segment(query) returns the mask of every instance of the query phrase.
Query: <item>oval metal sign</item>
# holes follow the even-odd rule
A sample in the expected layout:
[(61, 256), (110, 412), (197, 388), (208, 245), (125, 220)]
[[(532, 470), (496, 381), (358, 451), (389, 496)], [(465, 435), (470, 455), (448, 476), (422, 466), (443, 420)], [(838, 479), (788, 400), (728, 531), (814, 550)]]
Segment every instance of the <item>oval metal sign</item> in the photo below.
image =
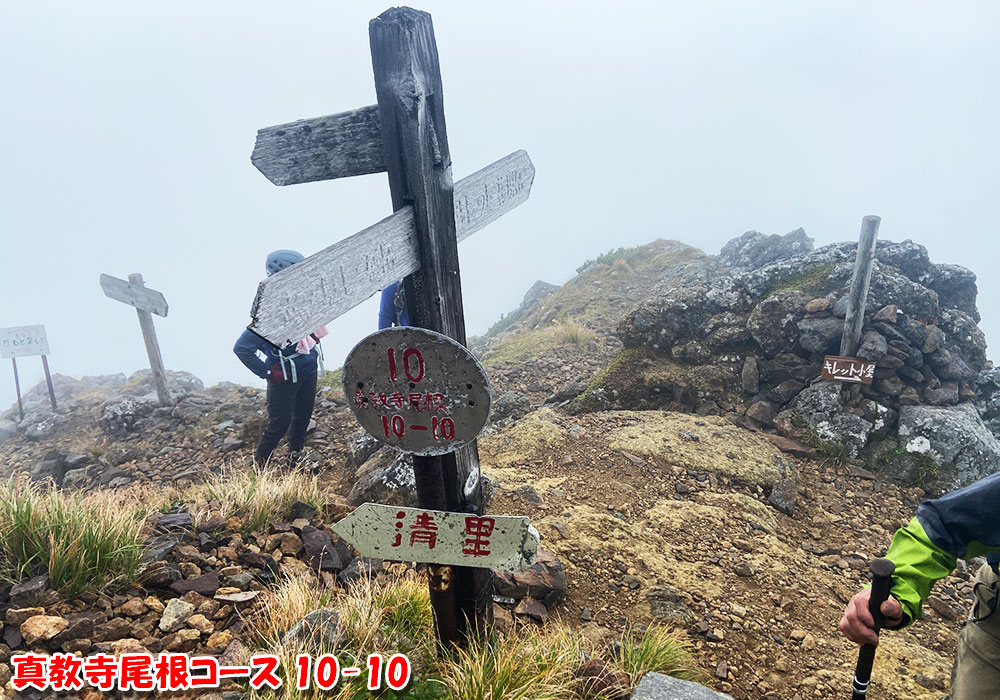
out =
[(350, 353), (344, 365), (343, 380), (345, 395), (356, 417), (367, 432), (382, 442), (402, 452), (425, 456), (446, 454), (474, 441), (486, 424), (489, 414), (492, 394), (487, 377), (481, 365), (465, 347), (448, 337), (427, 329), (412, 327), (395, 327), (378, 331), (359, 342)]

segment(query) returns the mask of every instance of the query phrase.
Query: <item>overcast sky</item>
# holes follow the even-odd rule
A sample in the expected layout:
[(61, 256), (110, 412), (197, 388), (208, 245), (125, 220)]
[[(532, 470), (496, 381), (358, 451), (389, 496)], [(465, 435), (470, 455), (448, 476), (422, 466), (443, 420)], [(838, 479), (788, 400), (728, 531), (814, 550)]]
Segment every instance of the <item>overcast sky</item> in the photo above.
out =
[[(715, 254), (725, 241), (749, 229), (780, 234), (801, 226), (820, 244), (857, 238), (863, 214), (882, 216), (881, 238), (922, 242), (934, 261), (964, 265), (978, 273), (983, 327), (991, 343), (1000, 342), (997, 222), (1000, 104), (1000, 4), (995, 2), (789, 1), (592, 2), (423, 0), (419, 7), (432, 13), (440, 52), (450, 144), (456, 180), (517, 149), (526, 148), (538, 170), (529, 202), (460, 245), (467, 328), (477, 335), (517, 304), (536, 278), (562, 284), (582, 262), (611, 248), (673, 237)], [(288, 247), (310, 254), (386, 216), (391, 210), (385, 174), (279, 188), (270, 184), (248, 161), (257, 128), (375, 103), (366, 24), (388, 5), (367, 0), (276, 2), (64, 2), (0, 0), (0, 249), (3, 261), (0, 327), (43, 323), (49, 335), (52, 371), (76, 376), (136, 370), (148, 366), (134, 309), (106, 298), (97, 284), (101, 272), (123, 278), (136, 271), (167, 297), (171, 311), (155, 321), (166, 367), (191, 371), (209, 383), (228, 380), (260, 384), (230, 352), (245, 324), (267, 252)], [(373, 299), (329, 325), (328, 365), (338, 366), (354, 343), (376, 327), (377, 302)], [(0, 368), (0, 407), (15, 401), (10, 366)], [(20, 361), (24, 386), (42, 379), (38, 358)]]

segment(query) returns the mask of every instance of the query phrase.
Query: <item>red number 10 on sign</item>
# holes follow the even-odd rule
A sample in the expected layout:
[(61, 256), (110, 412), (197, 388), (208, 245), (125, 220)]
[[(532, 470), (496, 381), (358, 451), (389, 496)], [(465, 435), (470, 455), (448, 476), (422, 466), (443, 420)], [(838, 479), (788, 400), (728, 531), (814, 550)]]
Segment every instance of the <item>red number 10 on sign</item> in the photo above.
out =
[[(455, 430), (454, 421), (450, 418), (439, 419), (439, 417), (433, 416), (431, 424), (431, 431), (434, 439), (454, 440)], [(387, 438), (394, 436), (401, 439), (406, 431), (407, 427), (402, 416), (397, 414), (392, 416), (382, 416), (384, 432)], [(410, 426), (410, 430), (428, 430), (427, 426), (418, 425)]]

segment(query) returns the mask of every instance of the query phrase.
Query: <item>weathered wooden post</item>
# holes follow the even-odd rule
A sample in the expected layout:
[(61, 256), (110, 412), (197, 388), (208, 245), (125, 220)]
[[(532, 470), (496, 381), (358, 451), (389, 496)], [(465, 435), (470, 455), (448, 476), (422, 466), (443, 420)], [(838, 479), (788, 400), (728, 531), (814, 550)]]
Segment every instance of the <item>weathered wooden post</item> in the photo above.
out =
[(151, 312), (166, 318), (168, 310), (167, 303), (161, 292), (146, 288), (141, 273), (132, 273), (127, 282), (105, 274), (101, 275), (100, 281), (102, 289), (108, 297), (135, 307), (150, 365), (154, 386), (161, 405), (168, 406), (172, 403), (166, 380), (165, 372), (152, 319)]
[[(465, 345), (466, 338), (457, 245), (453, 186), (438, 54), (430, 14), (403, 7), (390, 9), (370, 22), (369, 32), (377, 98), (381, 117), (381, 131), (394, 211), (412, 203), (414, 209), (420, 267), (404, 281), (410, 324), (437, 331)], [(462, 510), (482, 514), (483, 508), (477, 449), (475, 441), (460, 451), (438, 456), (414, 456), (417, 492), (420, 507), (452, 511)], [(458, 641), (466, 635), (466, 620), (477, 626), (490, 620), (492, 611), (489, 570), (434, 567), (431, 590), (457, 596), (460, 613), (455, 630), (442, 630), (442, 642)], [(450, 576), (455, 583), (444, 590), (440, 584), (442, 576)], [(477, 475), (466, 493), (464, 486), (471, 474)], [(442, 602), (438, 609), (447, 609), (452, 604)]]
[(844, 357), (853, 357), (859, 345), (864, 322), (864, 317), (870, 282), (880, 217), (868, 215), (863, 218), (860, 239), (857, 252), (855, 265), (850, 285), (847, 310), (840, 349), (840, 355)]
[[(436, 45), (430, 15), (407, 8), (392, 8), (370, 22), (369, 30), (378, 106), (260, 129), (251, 161), (274, 184), (283, 185), (388, 171), (394, 215), (262, 281), (251, 311), (250, 329), (280, 347), (293, 343), (397, 280), (403, 279), (412, 324), (439, 332), (461, 344), (466, 342), (456, 243), (527, 200), (535, 170), (525, 152), (516, 152), (453, 185)], [(440, 639), (446, 644), (459, 643), (488, 620), (492, 610), (489, 570), (469, 567), (433, 566), (431, 587)], [(414, 457), (421, 508), (481, 515), (483, 508), (477, 450), (474, 441), (455, 452)]]
[(15, 357), (11, 357), (11, 359), (13, 370), (19, 415), (19, 420), (24, 420), (24, 414), (22, 397), (20, 389), (19, 377), (17, 368), (16, 359)]
[(57, 405), (52, 380), (47, 361), (47, 356), (49, 349), (46, 333), (43, 324), (34, 326), (14, 327), (0, 329), (0, 357), (11, 359), (14, 376), (20, 420), (24, 419), (23, 405), (16, 359), (18, 357), (37, 355), (41, 355), (51, 405), (53, 410), (57, 410)]

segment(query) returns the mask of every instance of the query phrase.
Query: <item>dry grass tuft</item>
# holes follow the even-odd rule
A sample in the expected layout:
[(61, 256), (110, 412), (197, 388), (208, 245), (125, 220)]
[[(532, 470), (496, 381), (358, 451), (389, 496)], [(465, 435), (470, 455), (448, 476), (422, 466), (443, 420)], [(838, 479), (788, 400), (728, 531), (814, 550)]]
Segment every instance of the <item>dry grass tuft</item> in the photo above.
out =
[(575, 321), (570, 321), (562, 323), (554, 320), (555, 327), (554, 338), (556, 345), (563, 344), (583, 345), (596, 339), (597, 333), (580, 323)]
[(694, 681), (705, 681), (705, 673), (696, 666), (689, 649), (677, 631), (661, 626), (653, 626), (640, 633), (627, 628), (623, 635), (620, 644), (613, 648), (610, 661), (613, 665), (621, 669), (628, 675), (633, 686), (637, 684), (650, 671)]
[(85, 497), (64, 494), (54, 490), (45, 490), (32, 482), (10, 480), (0, 491), (0, 577), (10, 581), (18, 581), (44, 572), (48, 574), (51, 587), (70, 597), (89, 591), (119, 587), (133, 583), (139, 572), (143, 538), (140, 531), (147, 512), (140, 504), (122, 504), (113, 492), (101, 492)]

